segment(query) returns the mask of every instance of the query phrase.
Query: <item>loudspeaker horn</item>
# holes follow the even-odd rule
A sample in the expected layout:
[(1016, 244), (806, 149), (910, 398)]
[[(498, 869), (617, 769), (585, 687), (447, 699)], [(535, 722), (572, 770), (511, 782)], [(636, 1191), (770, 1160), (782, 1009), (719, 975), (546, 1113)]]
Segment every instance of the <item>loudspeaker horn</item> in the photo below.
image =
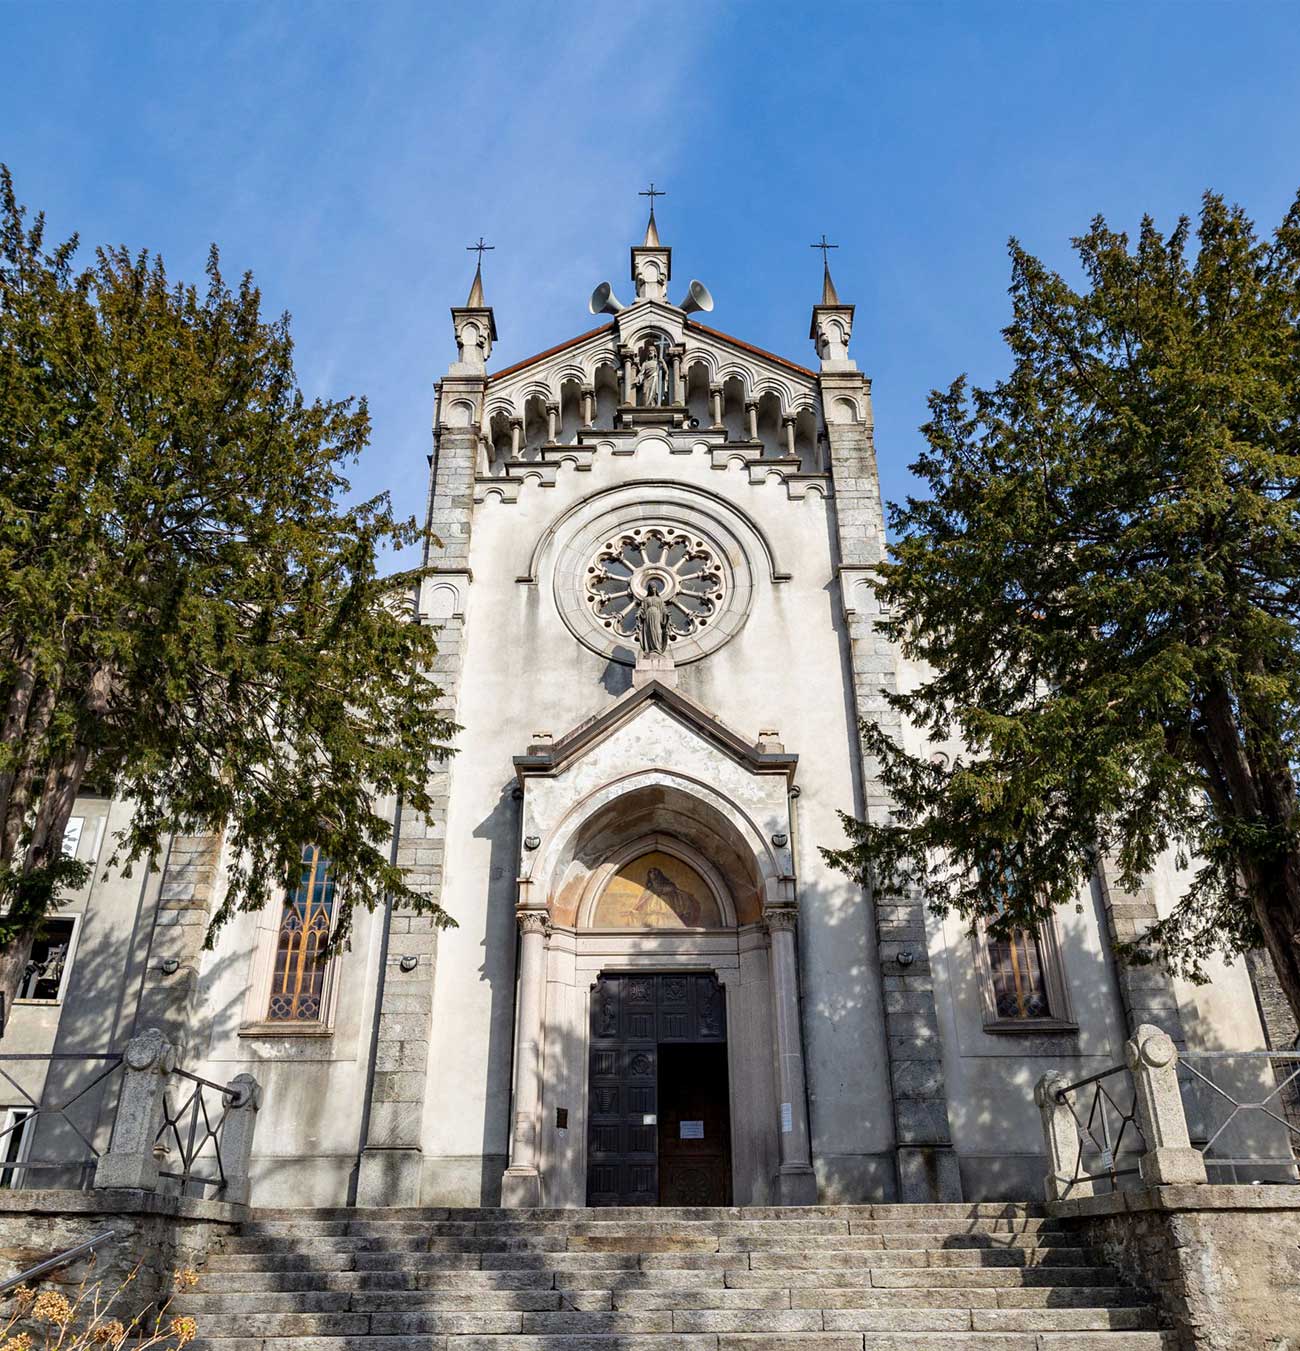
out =
[(607, 313), (616, 314), (627, 308), (613, 295), (611, 282), (601, 282), (593, 291), (589, 303), (589, 311), (593, 314)]
[(714, 308), (714, 300), (708, 288), (698, 280), (692, 280), (689, 284), (687, 295), (678, 307), (687, 313), (698, 311), (709, 312)]

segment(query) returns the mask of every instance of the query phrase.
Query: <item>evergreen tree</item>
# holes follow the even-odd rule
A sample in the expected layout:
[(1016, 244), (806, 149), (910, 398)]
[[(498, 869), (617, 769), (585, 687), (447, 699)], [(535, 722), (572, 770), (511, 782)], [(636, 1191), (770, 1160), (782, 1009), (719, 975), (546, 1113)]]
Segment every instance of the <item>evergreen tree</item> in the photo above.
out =
[(41, 216), (29, 225), (7, 170), (0, 170), (0, 945), (0, 989), (10, 1004), (42, 918), (87, 871), (61, 853), (64, 830), (83, 784), (129, 799), (135, 812), (116, 849), (124, 862), (154, 857), (168, 832), (228, 832), (229, 887), (212, 928), (237, 910), (256, 908), (297, 879), (303, 845), (316, 844), (330, 860), (342, 911), (335, 941), (345, 941), (352, 908), (393, 898), (446, 921), (430, 899), (410, 890), (385, 847), (393, 826), (374, 809), (381, 797), (398, 794), (415, 810), (428, 809), (427, 777), (452, 731), (430, 680), (433, 633), (410, 619), (405, 603), (420, 575), (379, 576), (381, 551), (420, 539), (415, 522), (396, 519), (385, 495), (348, 506), (342, 467), (366, 446), (370, 425), (364, 402), (307, 402), (296, 384), (287, 316), (267, 321), (250, 276), (230, 289), (212, 249), (205, 288), (169, 283), (160, 259), (118, 248), (100, 250), (88, 270), (74, 269), (75, 238), (47, 252)]
[(1300, 687), (1300, 199), (1270, 239), (1261, 240), (1242, 211), (1207, 193), (1196, 230), (1185, 217), (1167, 237), (1145, 218), (1135, 244), (1099, 217), (1075, 244), (1086, 285), (1077, 290), (1012, 241), (1011, 374), (989, 389), (968, 389), (963, 379), (931, 395), (926, 450), (913, 467), (927, 491), (890, 510), (897, 543), (880, 575), (887, 633), (930, 672), (919, 687), (891, 698), (895, 708), (938, 741), (954, 737), (965, 749), (950, 765), (912, 756), (867, 722), (860, 729), (898, 809), (891, 821), (847, 822), (851, 846), (828, 857), (885, 893), (915, 887), (936, 911), (986, 918), (998, 929), (1034, 924), (1073, 896), (1104, 854), (1131, 888), (1168, 850), (1189, 869), (1179, 908), (1121, 955), (1138, 963), (1162, 955), (1176, 971), (1199, 978), (1208, 953), (1266, 945), (1292, 1008), (1300, 1015), (1300, 842), (1296, 776)]

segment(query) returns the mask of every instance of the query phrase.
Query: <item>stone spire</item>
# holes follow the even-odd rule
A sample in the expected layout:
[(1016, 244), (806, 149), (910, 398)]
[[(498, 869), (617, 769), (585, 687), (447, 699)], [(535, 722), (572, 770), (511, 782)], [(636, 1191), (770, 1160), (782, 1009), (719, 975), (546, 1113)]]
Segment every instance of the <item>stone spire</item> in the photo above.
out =
[(813, 340), (820, 358), (822, 371), (856, 371), (856, 363), (848, 357), (848, 348), (853, 326), (854, 306), (843, 304), (840, 300), (829, 270), (828, 251), (839, 246), (828, 242), (823, 234), (821, 241), (810, 246), (823, 251), (823, 283), (820, 303), (813, 307), (809, 336)]
[(649, 189), (640, 193), (650, 198), (650, 212), (642, 245), (631, 248), (631, 277), (635, 285), (637, 300), (667, 301), (667, 285), (671, 275), (671, 249), (662, 246), (657, 228), (654, 206), (655, 197), (667, 194), (655, 188), (653, 181)]
[(481, 258), (480, 258), (466, 303), (466, 308), (486, 308), (481, 273)]
[(486, 364), (497, 336), (493, 311), (485, 300), (481, 271), (483, 253), (494, 248), (485, 244), (481, 237), (476, 245), (468, 246), (468, 251), (478, 252), (478, 262), (465, 306), (451, 308), (459, 359), (451, 366), (449, 373), (455, 375), (480, 375), (486, 372)]
[(828, 263), (824, 259), (824, 272), (821, 305), (826, 306), (838, 306), (840, 302), (830, 273)]
[(654, 208), (652, 203), (642, 246), (657, 248), (661, 246), (656, 224)]

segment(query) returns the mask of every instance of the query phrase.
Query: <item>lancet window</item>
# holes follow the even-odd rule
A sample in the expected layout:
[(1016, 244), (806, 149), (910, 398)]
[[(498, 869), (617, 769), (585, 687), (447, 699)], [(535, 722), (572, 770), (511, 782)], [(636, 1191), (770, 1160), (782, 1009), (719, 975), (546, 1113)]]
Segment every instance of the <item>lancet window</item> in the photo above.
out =
[(266, 1017), (269, 1022), (320, 1022), (323, 1017), (329, 963), (325, 948), (334, 918), (335, 886), (328, 861), (314, 845), (303, 849), (301, 876), (298, 885), (285, 901), (279, 929)]

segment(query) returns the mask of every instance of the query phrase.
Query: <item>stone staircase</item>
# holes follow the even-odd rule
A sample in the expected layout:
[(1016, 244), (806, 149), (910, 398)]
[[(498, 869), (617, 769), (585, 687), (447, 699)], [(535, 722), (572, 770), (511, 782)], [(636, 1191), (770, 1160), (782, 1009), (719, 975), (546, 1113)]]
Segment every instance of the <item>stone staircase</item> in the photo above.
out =
[(1173, 1335), (1161, 1332), (1150, 1297), (1125, 1285), (1102, 1258), (1036, 1205), (911, 1205), (788, 1208), (541, 1210), (263, 1210), (210, 1256), (197, 1290), (177, 1297), (172, 1310), (196, 1316), (200, 1347), (213, 1351), (273, 1351), (311, 1346), (312, 1351), (798, 1351), (1169, 1351)]

